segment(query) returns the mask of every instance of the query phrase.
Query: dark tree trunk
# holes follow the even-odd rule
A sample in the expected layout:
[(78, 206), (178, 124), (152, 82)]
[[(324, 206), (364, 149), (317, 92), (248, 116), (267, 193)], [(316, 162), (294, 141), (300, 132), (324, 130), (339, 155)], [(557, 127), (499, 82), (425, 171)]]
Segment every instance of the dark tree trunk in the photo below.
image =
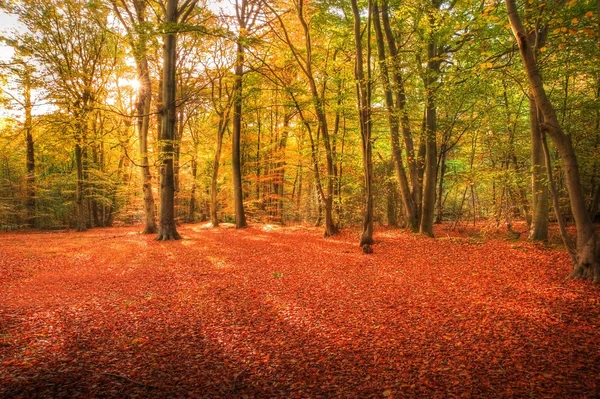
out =
[[(439, 69), (440, 63), (437, 50), (437, 42), (432, 31), (428, 46), (428, 58), (426, 75), (425, 79), (426, 93), (427, 98), (426, 103), (425, 126), (425, 171), (424, 178), (421, 217), (419, 231), (421, 233), (433, 237), (433, 225), (435, 209), (435, 194), (437, 178), (437, 154), (436, 133), (437, 125), (436, 90), (435, 84), (439, 73)], [(433, 27), (433, 22), (430, 15), (430, 23)]]
[[(360, 12), (357, 4), (357, 0), (351, 0), (351, 4), (353, 13), (355, 47), (355, 75), (357, 83), (358, 103), (358, 109), (360, 125), (364, 178), (365, 205), (363, 212), (363, 229), (359, 245), (366, 253), (371, 252), (370, 247), (373, 243), (373, 201), (372, 184), (373, 176), (372, 153), (371, 131), (372, 123), (371, 119), (370, 90), (370, 76), (369, 54), (371, 50), (367, 49), (367, 72), (365, 75), (365, 67), (363, 59), (363, 48), (361, 36), (361, 21)], [(369, 0), (368, 21), (367, 25), (370, 25), (372, 9), (371, 3)], [(367, 26), (368, 38), (369, 38), (370, 26)], [(369, 41), (367, 38), (367, 47)]]
[[(176, 109), (176, 81), (175, 77), (176, 67), (176, 35), (173, 31), (165, 34), (163, 53), (163, 107), (161, 112), (162, 118), (162, 126), (160, 138), (161, 146), (161, 177), (160, 182), (161, 186), (160, 201), (160, 225), (157, 240), (174, 240), (182, 238), (176, 230), (174, 201), (175, 197), (174, 164), (174, 145), (177, 114)], [(177, 22), (177, 0), (168, 0), (166, 12), (166, 22), (173, 24)]]
[(236, 228), (242, 228), (247, 226), (244, 209), (243, 200), (242, 184), (241, 161), (240, 151), (241, 131), (242, 105), (242, 78), (243, 76), (244, 48), (241, 42), (237, 43), (237, 57), (235, 69), (235, 73), (236, 77), (234, 89), (234, 104), (233, 123), (232, 146), (233, 189), (234, 193), (235, 218), (236, 222)]

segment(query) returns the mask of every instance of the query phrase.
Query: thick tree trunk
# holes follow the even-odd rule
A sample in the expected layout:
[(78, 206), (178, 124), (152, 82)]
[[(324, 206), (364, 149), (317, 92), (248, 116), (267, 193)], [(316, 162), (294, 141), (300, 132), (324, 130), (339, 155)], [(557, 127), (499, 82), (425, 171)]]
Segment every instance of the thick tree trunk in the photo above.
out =
[(517, 40), (521, 56), (535, 102), (543, 117), (544, 121), (542, 128), (549, 134), (558, 150), (563, 165), (572, 213), (574, 218), (577, 231), (577, 242), (576, 246), (577, 260), (570, 277), (592, 278), (595, 283), (600, 282), (600, 263), (598, 257), (600, 251), (597, 238), (592, 221), (587, 211), (576, 157), (570, 136), (566, 135), (559, 124), (555, 109), (548, 97), (544, 88), (541, 76), (538, 69), (533, 50), (528, 40), (528, 35), (521, 21), (516, 4), (516, 0), (505, 0), (512, 29)]
[(538, 111), (534, 99), (530, 97), (529, 104), (529, 108), (531, 129), (532, 151), (531, 157), (532, 167), (532, 222), (529, 237), (530, 240), (537, 241), (544, 241), (548, 240), (548, 212), (549, 202), (544, 161), (544, 154), (542, 144), (542, 134), (538, 117)]
[[(358, 111), (360, 124), (364, 178), (365, 204), (363, 214), (363, 229), (359, 245), (366, 254), (373, 251), (369, 248), (373, 243), (373, 200), (372, 185), (373, 175), (372, 154), (371, 131), (372, 123), (371, 119), (370, 90), (370, 83), (367, 78), (370, 73), (368, 64), (367, 65), (367, 76), (365, 76), (365, 68), (363, 58), (363, 48), (361, 36), (361, 18), (357, 3), (357, 0), (351, 0), (351, 4), (353, 13), (355, 46), (355, 76), (357, 81), (358, 105)], [(371, 16), (372, 8), (369, 1), (369, 25)], [(370, 32), (370, 26), (367, 27), (367, 31)], [(367, 64), (369, 61), (369, 57), (367, 57)]]
[[(157, 240), (174, 240), (182, 238), (176, 230), (175, 215), (174, 143), (177, 114), (176, 109), (176, 81), (175, 77), (176, 67), (176, 34), (172, 32), (165, 35), (163, 54), (163, 99), (164, 105), (162, 111), (162, 127), (160, 139), (161, 143), (161, 177), (160, 182), (161, 186), (160, 205), (160, 225)], [(168, 0), (166, 19), (167, 23), (177, 23), (177, 0)]]

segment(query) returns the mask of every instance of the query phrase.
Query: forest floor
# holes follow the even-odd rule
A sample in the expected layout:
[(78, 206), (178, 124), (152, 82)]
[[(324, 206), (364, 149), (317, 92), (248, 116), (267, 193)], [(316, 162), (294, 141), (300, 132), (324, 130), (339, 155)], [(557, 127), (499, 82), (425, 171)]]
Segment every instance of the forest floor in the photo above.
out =
[(377, 229), (373, 255), (361, 254), (356, 230), (345, 230), (336, 237), (324, 239), (320, 228), (257, 225), (240, 230), (192, 224), (178, 227), (184, 239), (176, 242), (157, 242), (134, 227), (95, 229), (87, 232), (27, 233), (0, 233), (0, 397), (5, 398), (275, 398), (512, 398), (600, 398), (600, 288), (589, 282), (566, 280), (570, 267), (567, 253), (542, 245), (468, 233), (460, 234), (439, 226), (435, 240), (392, 229)]

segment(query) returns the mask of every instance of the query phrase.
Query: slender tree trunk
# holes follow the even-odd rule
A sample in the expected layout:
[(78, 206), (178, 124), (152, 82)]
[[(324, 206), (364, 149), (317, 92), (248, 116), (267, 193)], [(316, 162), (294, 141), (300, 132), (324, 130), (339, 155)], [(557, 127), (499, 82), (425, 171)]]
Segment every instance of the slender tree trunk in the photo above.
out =
[(140, 169), (143, 185), (144, 213), (144, 227), (143, 234), (153, 234), (157, 232), (154, 197), (152, 190), (152, 176), (149, 163), (148, 148), (148, 136), (150, 124), (151, 98), (151, 83), (150, 74), (147, 57), (145, 55), (137, 61), (138, 77), (140, 84), (138, 91), (137, 109), (138, 115), (138, 128), (139, 146), (141, 157)]
[(75, 145), (76, 167), (77, 178), (76, 189), (76, 199), (77, 221), (77, 225), (76, 227), (77, 231), (86, 231), (87, 229), (85, 210), (84, 195), (85, 186), (84, 183), (84, 172), (83, 151), (82, 147), (81, 138), (77, 138), (77, 142)]
[(224, 114), (221, 114), (219, 120), (219, 125), (217, 135), (217, 148), (216, 148), (213, 160), (213, 167), (211, 181), (211, 192), (210, 215), (212, 226), (216, 228), (219, 224), (218, 211), (218, 177), (224, 134), (227, 127), (228, 121)]
[(534, 99), (530, 97), (529, 104), (529, 108), (531, 129), (532, 151), (531, 157), (532, 167), (532, 223), (529, 236), (529, 239), (535, 241), (544, 241), (548, 240), (548, 208), (549, 204), (548, 193), (548, 188), (546, 181), (544, 159), (544, 154), (542, 146), (542, 134), (538, 117), (538, 111)]
[(417, 206), (414, 200), (403, 163), (402, 154), (399, 138), (400, 125), (398, 114), (404, 112), (396, 107), (394, 103), (386, 60), (386, 55), (384, 46), (383, 33), (380, 20), (378, 4), (374, 4), (374, 27), (378, 52), (378, 57), (385, 97), (390, 133), (390, 138), (393, 158), (396, 175), (399, 184), (403, 207), (404, 216), (409, 228), (414, 232), (418, 231), (419, 225)]
[(435, 221), (436, 224), (441, 224), (443, 221), (443, 204), (444, 180), (446, 169), (446, 156), (447, 152), (444, 144), (441, 150), (440, 168), (439, 173), (437, 196), (437, 209)]
[[(195, 213), (196, 215), (196, 200), (197, 178), (197, 168), (198, 170), (197, 160), (194, 155), (191, 161), (192, 177), (192, 184), (190, 192), (190, 199), (188, 215), (188, 222), (195, 222), (196, 220)], [(194, 153), (198, 153), (196, 149)]]
[(431, 37), (428, 46), (428, 57), (426, 83), (427, 98), (426, 103), (425, 130), (425, 144), (426, 148), (425, 161), (425, 172), (423, 186), (422, 209), (419, 231), (421, 233), (433, 237), (433, 224), (435, 209), (435, 193), (437, 177), (437, 146), (436, 142), (437, 114), (435, 95), (436, 88), (433, 87), (437, 79), (437, 75), (439, 71), (439, 61), (437, 55), (437, 44), (435, 38)]
[(533, 50), (529, 42), (527, 32), (522, 23), (516, 5), (516, 0), (505, 0), (512, 29), (518, 43), (521, 56), (535, 102), (543, 117), (544, 121), (542, 128), (549, 134), (558, 150), (563, 165), (572, 213), (574, 218), (577, 231), (577, 243), (576, 247), (577, 261), (571, 274), (572, 277), (592, 278), (595, 283), (600, 282), (600, 263), (598, 256), (600, 251), (597, 238), (592, 221), (587, 211), (580, 176), (578, 164), (570, 136), (566, 135), (560, 126), (555, 109), (547, 95), (538, 69)]
[[(160, 225), (157, 240), (174, 240), (182, 238), (176, 230), (175, 216), (175, 206), (174, 147), (177, 114), (176, 105), (176, 81), (175, 77), (176, 69), (176, 33), (170, 32), (165, 35), (163, 54), (163, 97), (161, 141), (161, 188)], [(167, 4), (166, 23), (177, 23), (177, 0), (168, 0)]]
[(232, 148), (233, 188), (234, 194), (234, 200), (236, 228), (243, 228), (247, 226), (243, 202), (242, 180), (240, 146), (241, 138), (241, 130), (243, 91), (242, 81), (243, 75), (244, 51), (244, 47), (240, 40), (237, 44), (237, 55), (235, 69), (234, 102)]
[[(395, 92), (397, 115), (400, 119), (405, 148), (407, 156), (407, 163), (410, 177), (412, 200), (413, 205), (409, 207), (410, 217), (406, 219), (411, 229), (416, 232), (420, 218), (419, 210), (421, 205), (421, 192), (422, 190), (417, 157), (415, 156), (414, 143), (407, 110), (406, 107), (406, 96), (404, 84), (404, 79), (401, 70), (399, 55), (394, 34), (392, 30), (389, 18), (389, 9), (388, 0), (382, 0), (381, 18), (386, 40), (388, 44), (389, 53), (392, 60), (391, 67)], [(392, 150), (397, 153), (401, 162), (401, 151), (399, 141)], [(394, 146), (394, 139), (392, 139), (392, 145)], [(396, 155), (394, 155), (395, 161), (396, 162)]]
[(24, 124), (26, 144), (26, 171), (27, 169), (26, 181), (27, 201), (26, 199), (27, 217), (27, 223), (29, 227), (36, 227), (36, 199), (35, 176), (35, 159), (33, 133), (32, 118), (31, 84), (29, 73), (26, 71), (24, 93), (25, 122)]

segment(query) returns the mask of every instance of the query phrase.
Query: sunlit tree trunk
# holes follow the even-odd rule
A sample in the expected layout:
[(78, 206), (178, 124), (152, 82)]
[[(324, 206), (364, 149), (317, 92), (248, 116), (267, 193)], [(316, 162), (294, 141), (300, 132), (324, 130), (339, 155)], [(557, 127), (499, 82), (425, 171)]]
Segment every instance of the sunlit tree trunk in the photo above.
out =
[(575, 277), (592, 278), (595, 283), (600, 282), (600, 269), (598, 239), (591, 219), (587, 211), (582, 187), (577, 159), (570, 136), (565, 134), (560, 125), (553, 105), (547, 95), (537, 65), (533, 49), (528, 40), (528, 34), (521, 21), (516, 4), (516, 0), (505, 0), (512, 30), (517, 41), (527, 77), (535, 102), (543, 118), (542, 129), (548, 133), (558, 150), (565, 173), (566, 184), (572, 212), (577, 230), (577, 239), (576, 250), (577, 258), (571, 276)]

